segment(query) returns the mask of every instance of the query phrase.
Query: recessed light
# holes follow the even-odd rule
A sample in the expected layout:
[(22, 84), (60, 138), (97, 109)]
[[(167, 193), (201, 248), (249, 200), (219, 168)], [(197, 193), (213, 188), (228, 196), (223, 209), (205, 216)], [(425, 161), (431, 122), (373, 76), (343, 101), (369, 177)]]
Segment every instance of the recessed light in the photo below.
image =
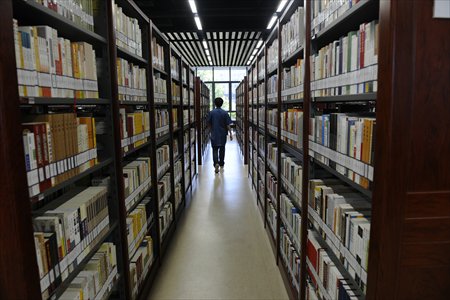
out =
[(274, 14), (269, 22), (268, 27), (267, 25), (267, 29), (271, 29), (275, 23), (277, 19), (277, 16), (275, 15)]
[(194, 17), (196, 25), (198, 29), (198, 30), (202, 30), (202, 25), (199, 17), (197, 16)]
[(198, 13), (195, 1), (194, 0), (190, 0), (188, 1), (192, 12), (193, 13), (195, 14)]
[(262, 40), (259, 40), (256, 47), (259, 48), (262, 46), (263, 42)]
[(204, 48), (204, 49), (208, 49), (208, 45), (206, 41), (204, 39), (202, 43)]
[(278, 7), (276, 11), (278, 13), (282, 11), (286, 5), (287, 4), (287, 0), (281, 0)]

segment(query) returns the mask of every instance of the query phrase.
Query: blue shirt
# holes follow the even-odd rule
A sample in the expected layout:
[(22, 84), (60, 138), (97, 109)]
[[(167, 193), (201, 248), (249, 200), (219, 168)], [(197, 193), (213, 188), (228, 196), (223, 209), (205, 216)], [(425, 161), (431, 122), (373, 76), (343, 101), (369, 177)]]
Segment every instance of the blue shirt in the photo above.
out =
[(228, 113), (224, 110), (220, 108), (216, 108), (209, 113), (207, 121), (211, 127), (211, 142), (212, 146), (225, 146), (227, 140), (227, 136), (228, 130), (227, 126), (231, 124), (231, 119)]

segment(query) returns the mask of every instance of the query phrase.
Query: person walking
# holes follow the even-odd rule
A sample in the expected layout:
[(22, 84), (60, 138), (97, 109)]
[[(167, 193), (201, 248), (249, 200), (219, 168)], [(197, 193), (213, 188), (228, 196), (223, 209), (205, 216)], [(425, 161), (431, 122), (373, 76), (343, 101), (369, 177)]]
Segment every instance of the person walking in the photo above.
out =
[(215, 174), (219, 172), (219, 168), (223, 170), (224, 165), (225, 151), (225, 146), (227, 139), (227, 133), (230, 132), (230, 140), (233, 140), (232, 132), (230, 127), (231, 119), (229, 115), (226, 111), (221, 108), (224, 102), (222, 98), (219, 97), (214, 99), (215, 108), (209, 113), (207, 121), (211, 129), (211, 141), (213, 156), (213, 161), (215, 170)]

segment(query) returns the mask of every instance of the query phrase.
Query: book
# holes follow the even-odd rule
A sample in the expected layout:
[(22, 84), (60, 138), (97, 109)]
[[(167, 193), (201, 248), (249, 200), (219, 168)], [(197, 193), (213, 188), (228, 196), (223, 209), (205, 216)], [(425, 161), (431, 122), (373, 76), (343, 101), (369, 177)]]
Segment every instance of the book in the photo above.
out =
[(99, 98), (98, 89), (96, 59), (96, 53), (92, 45), (85, 42), (73, 42), (58, 36), (57, 30), (48, 26), (19, 26), (17, 20), (14, 20), (15, 53), (19, 88), (19, 96), (24, 97), (73, 98), (79, 99), (84, 98)]

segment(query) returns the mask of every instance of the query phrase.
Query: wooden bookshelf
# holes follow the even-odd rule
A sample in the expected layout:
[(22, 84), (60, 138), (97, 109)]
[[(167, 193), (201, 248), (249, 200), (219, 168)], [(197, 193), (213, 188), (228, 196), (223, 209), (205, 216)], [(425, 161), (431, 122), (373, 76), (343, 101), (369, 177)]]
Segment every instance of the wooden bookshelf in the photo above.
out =
[[(97, 70), (98, 98), (18, 96), (18, 78), (14, 59), (9, 59), (0, 65), (0, 74), (4, 74), (1, 84), (3, 93), (0, 97), (2, 140), (9, 141), (1, 152), (1, 169), (8, 173), (1, 194), (4, 199), (1, 210), (2, 238), (0, 242), (3, 252), (1, 263), (0, 281), (3, 288), (2, 295), (5, 299), (41, 299), (41, 287), (52, 284), (52, 277), (47, 274), (40, 279), (33, 238), (33, 218), (44, 215), (52, 206), (67, 202), (82, 189), (91, 186), (91, 179), (98, 176), (109, 177), (108, 194), (108, 206), (109, 224), (102, 222), (107, 228), (81, 257), (76, 257), (78, 264), (59, 285), (52, 289), (49, 296), (57, 299), (63, 294), (71, 282), (95, 254), (103, 242), (112, 242), (116, 245), (117, 265), (97, 296), (108, 295), (117, 299), (146, 299), (168, 245), (186, 204), (186, 199), (191, 197), (196, 170), (197, 153), (188, 146), (187, 171), (174, 175), (174, 162), (179, 159), (184, 169), (183, 132), (189, 133), (189, 146), (193, 145), (191, 130), (196, 124), (190, 120), (187, 128), (182, 127), (184, 105), (172, 96), (171, 82), (184, 82), (189, 91), (194, 91), (193, 71), (170, 45), (164, 36), (132, 0), (100, 1), (95, 9), (93, 30), (87, 29), (44, 6), (34, 2), (20, 0), (16, 1), (3, 1), (0, 5), (2, 27), (0, 35), (5, 42), (0, 48), (7, 57), (14, 58), (15, 54), (12, 20), (17, 18), (19, 26), (46, 25), (58, 30), (58, 36), (74, 41), (90, 43), (95, 51), (97, 64), (103, 66)], [(31, 198), (28, 193), (21, 125), (30, 115), (53, 112), (70, 113), (75, 112), (80, 116), (93, 116), (103, 129), (97, 132), (97, 163), (82, 172), (69, 176)], [(153, 256), (144, 267), (144, 273), (135, 288), (131, 288), (130, 260), (140, 245), (133, 242), (130, 253), (127, 238), (127, 217), (146, 197), (151, 197), (147, 226), (143, 227), (139, 236), (150, 235), (153, 240)], [(113, 3), (120, 7), (125, 15), (135, 19), (141, 31), (142, 52), (136, 44), (130, 43), (124, 47), (116, 43), (122, 38), (115, 30), (113, 20)], [(127, 197), (125, 193), (123, 166), (141, 156), (148, 156), (151, 162), (150, 177)], [(170, 172), (171, 193), (167, 200), (172, 203), (173, 219), (162, 239), (159, 219), (158, 182), (165, 172)], [(126, 89), (119, 84), (116, 62), (117, 57), (142, 69), (145, 75), (146, 92), (130, 87)], [(122, 137), (121, 132), (121, 110), (127, 112), (144, 111), (149, 113), (149, 131)], [(155, 112), (157, 108), (166, 109), (170, 112), (169, 129), (166, 137), (156, 139)], [(170, 146), (170, 159), (163, 173), (158, 179), (156, 149), (165, 144)], [(154, 60), (151, 44), (154, 37), (160, 45), (164, 54), (164, 68)], [(178, 60), (176, 67), (181, 75), (182, 66), (187, 69), (186, 78), (172, 78), (170, 59), (172, 53)], [(175, 211), (175, 178), (182, 184), (180, 209)], [(154, 75), (166, 80), (165, 94), (155, 87)], [(178, 106), (179, 131), (175, 130), (171, 109)], [(84, 153), (67, 159), (67, 164), (77, 166), (75, 161), (83, 162)], [(190, 92), (186, 109), (194, 109), (194, 98)], [(173, 141), (178, 141), (178, 154), (174, 156)], [(142, 139), (142, 144), (133, 145)], [(157, 99), (165, 99), (164, 104)]]
[[(266, 91), (266, 103), (261, 103), (262, 97), (254, 88), (262, 79), (254, 79), (254, 70), (258, 68), (258, 56), (251, 65), (247, 74), (249, 99), (249, 176), (260, 204), (259, 179), (266, 180), (255, 166), (258, 157), (264, 158), (266, 170), (275, 171), (272, 163), (268, 163), (267, 154), (260, 155), (259, 140), (253, 137), (264, 134), (267, 139), (276, 140), (280, 154), (284, 153), (298, 160), (303, 172), (302, 188), (297, 192), (283, 175), (277, 187), (291, 199), (301, 216), (301, 237), (292, 239), (300, 256), (299, 284), (292, 282), (292, 268), (284, 263), (285, 255), (280, 250), (280, 235), (274, 235), (269, 223), (268, 236), (276, 244), (277, 262), (292, 299), (308, 299), (308, 293), (318, 291), (323, 299), (335, 299), (323, 283), (316, 268), (309, 259), (307, 245), (310, 235), (316, 237), (319, 245), (339, 271), (354, 287), (358, 299), (419, 299), (424, 298), (445, 299), (448, 292), (445, 282), (449, 280), (448, 262), (443, 253), (447, 251), (449, 226), (442, 227), (450, 215), (445, 208), (449, 199), (448, 156), (442, 157), (442, 149), (450, 149), (450, 142), (443, 140), (446, 135), (443, 107), (447, 107), (446, 94), (450, 61), (447, 54), (449, 47), (443, 41), (445, 35), (450, 35), (450, 26), (447, 21), (432, 18), (432, 1), (411, 3), (392, 1), (369, 1), (360, 1), (348, 9), (335, 14), (325, 25), (313, 30), (312, 6), (317, 5), (318, 1), (306, 1), (304, 9), (305, 40), (303, 44), (289, 50), (277, 63), (281, 71), (286, 70), (297, 63), (298, 59), (304, 59), (303, 82), (296, 86), (279, 86), (277, 98)], [(320, 49), (352, 31), (359, 29), (359, 24), (379, 20), (378, 67), (363, 74), (367, 80), (378, 80), (378, 91), (346, 94), (316, 94), (317, 90), (331, 84), (325, 80), (321, 83), (313, 81), (309, 57), (318, 53)], [(332, 178), (371, 203), (370, 241), (367, 271), (318, 214), (309, 207), (308, 196), (309, 179)], [(377, 128), (375, 150), (375, 163), (365, 164), (309, 140), (310, 125), (309, 118), (327, 112), (345, 112), (356, 107), (362, 112), (376, 112)], [(261, 107), (268, 110), (278, 107), (279, 113), (291, 108), (300, 108), (303, 112), (303, 127), (301, 148), (281, 139), (280, 130), (267, 125), (262, 130), (260, 117), (253, 110)], [(316, 157), (318, 152), (330, 160), (336, 159), (350, 170), (367, 177), (372, 184), (365, 188), (337, 171), (334, 166)], [(270, 33), (265, 45), (266, 49), (302, 3), (292, 0), (279, 20), (279, 28)], [(282, 227), (289, 233), (293, 231), (285, 216), (281, 214), (279, 202), (276, 208), (279, 221), (274, 231), (279, 233)], [(357, 80), (336, 78), (344, 85), (361, 83)], [(276, 196), (268, 190), (266, 181), (266, 198), (272, 199)], [(284, 53), (284, 44), (281, 39), (279, 51)], [(276, 74), (272, 67), (265, 76)], [(416, 162), (414, 167), (408, 167), (411, 160)], [(440, 163), (430, 165), (430, 160)], [(439, 256), (439, 262), (431, 262)], [(322, 21), (327, 19), (323, 16), (318, 19)], [(429, 275), (436, 279), (430, 282)], [(363, 76), (361, 71), (355, 77)], [(417, 41), (416, 36), (424, 37)], [(430, 65), (431, 61), (440, 63)], [(278, 169), (275, 175), (281, 175)], [(418, 59), (425, 56), (429, 59)]]

